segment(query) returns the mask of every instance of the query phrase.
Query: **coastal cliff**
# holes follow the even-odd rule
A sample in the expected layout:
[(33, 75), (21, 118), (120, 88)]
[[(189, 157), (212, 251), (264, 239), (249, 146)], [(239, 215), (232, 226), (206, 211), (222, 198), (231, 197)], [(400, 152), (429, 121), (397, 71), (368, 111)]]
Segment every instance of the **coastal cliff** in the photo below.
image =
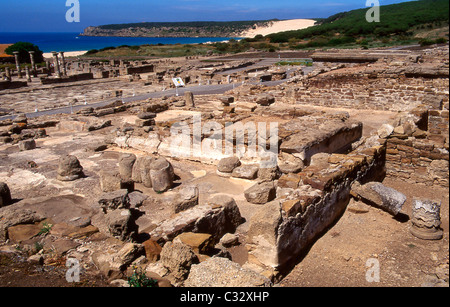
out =
[(244, 21), (222, 22), (152, 22), (128, 24), (117, 24), (89, 27), (84, 30), (83, 36), (107, 36), (130, 37), (240, 37), (241, 34), (252, 29), (256, 29), (258, 27), (267, 26), (277, 20), (266, 20), (262, 21)]

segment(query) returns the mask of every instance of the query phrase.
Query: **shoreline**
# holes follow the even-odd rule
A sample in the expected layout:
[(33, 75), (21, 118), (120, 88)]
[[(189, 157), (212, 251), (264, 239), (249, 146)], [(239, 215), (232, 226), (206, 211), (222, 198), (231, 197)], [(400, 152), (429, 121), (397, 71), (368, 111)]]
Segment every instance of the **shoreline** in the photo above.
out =
[[(67, 57), (77, 57), (85, 54), (88, 51), (81, 50), (83, 51), (76, 51), (64, 52), (64, 56)], [(47, 59), (49, 59), (53, 57), (51, 52), (46, 52), (48, 53), (43, 53), (43, 57)]]

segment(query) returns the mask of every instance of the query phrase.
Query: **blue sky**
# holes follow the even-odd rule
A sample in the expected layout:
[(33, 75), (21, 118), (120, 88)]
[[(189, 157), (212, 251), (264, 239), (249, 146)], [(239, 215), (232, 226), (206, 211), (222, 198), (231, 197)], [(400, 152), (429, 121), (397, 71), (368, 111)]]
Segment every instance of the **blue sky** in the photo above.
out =
[[(66, 12), (69, 8), (66, 5), (66, 0), (22, 0), (18, 1), (0, 0), (0, 32), (82, 32), (85, 27), (116, 23), (163, 21), (228, 21), (239, 20), (286, 19), (328, 17), (336, 13), (366, 7), (366, 0), (206, 0), (174, 0), (170, 1), (140, 0), (78, 0), (80, 4), (80, 23), (68, 23), (65, 18)], [(381, 5), (405, 2), (405, 0), (380, 0)]]

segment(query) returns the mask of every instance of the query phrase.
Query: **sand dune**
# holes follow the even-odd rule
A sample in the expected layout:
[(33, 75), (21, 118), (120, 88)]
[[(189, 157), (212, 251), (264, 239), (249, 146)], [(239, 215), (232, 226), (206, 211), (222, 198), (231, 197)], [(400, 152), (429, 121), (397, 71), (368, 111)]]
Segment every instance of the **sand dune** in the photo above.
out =
[(293, 30), (298, 30), (302, 29), (307, 28), (315, 24), (315, 20), (305, 19), (295, 19), (291, 20), (277, 21), (272, 22), (269, 26), (265, 27), (258, 27), (254, 29), (244, 32), (240, 35), (243, 37), (247, 37), (252, 38), (260, 34), (264, 36), (274, 33)]
[[(64, 56), (67, 57), (73, 57), (80, 56), (86, 53), (88, 51), (75, 51), (71, 52), (64, 52)], [(52, 53), (45, 53), (43, 54), (44, 58), (52, 58)]]

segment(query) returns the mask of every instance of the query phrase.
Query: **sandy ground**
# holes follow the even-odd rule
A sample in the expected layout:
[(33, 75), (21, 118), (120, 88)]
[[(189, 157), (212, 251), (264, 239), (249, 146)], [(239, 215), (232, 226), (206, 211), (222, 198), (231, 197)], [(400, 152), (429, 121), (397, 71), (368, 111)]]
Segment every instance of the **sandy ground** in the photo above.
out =
[(298, 30), (310, 27), (315, 24), (315, 20), (305, 19), (295, 19), (291, 20), (288, 20), (272, 22), (270, 26), (266, 27), (258, 27), (254, 29), (241, 33), (242, 37), (250, 37), (252, 38), (260, 34), (264, 36), (274, 33), (293, 30)]
[[(67, 57), (73, 57), (80, 56), (86, 53), (88, 51), (75, 51), (71, 52), (64, 52), (64, 56)], [(45, 53), (43, 54), (44, 58), (52, 58), (52, 53)]]

